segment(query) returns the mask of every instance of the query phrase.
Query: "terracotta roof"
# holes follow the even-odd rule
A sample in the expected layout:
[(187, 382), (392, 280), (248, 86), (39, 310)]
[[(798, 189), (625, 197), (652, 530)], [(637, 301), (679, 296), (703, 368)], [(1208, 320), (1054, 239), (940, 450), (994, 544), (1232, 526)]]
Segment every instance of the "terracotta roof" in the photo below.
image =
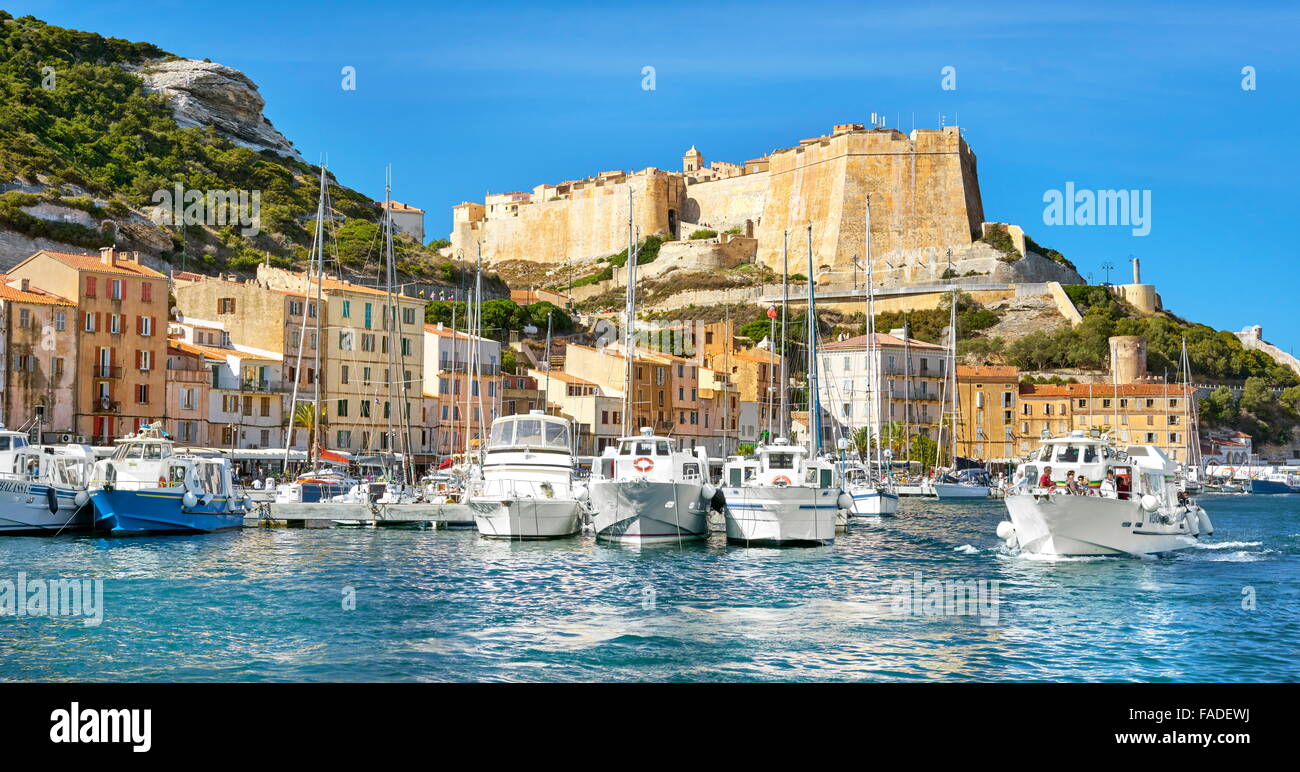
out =
[[(387, 207), (394, 211), (401, 211), (418, 212), (423, 213), (424, 210), (399, 202), (394, 200), (387, 202)], [(385, 203), (381, 202), (381, 207), (383, 207)]]
[(1093, 398), (1108, 398), (1117, 394), (1122, 397), (1140, 396), (1145, 397), (1163, 397), (1167, 394), (1171, 397), (1185, 396), (1191, 392), (1182, 385), (1158, 383), (1122, 384), (1117, 386), (1105, 383), (1053, 385), (1049, 384), (1034, 384), (1020, 383), (1019, 388), (1020, 396), (1039, 397), (1088, 397), (1090, 393)]
[[(945, 350), (945, 347), (915, 339), (906, 340), (892, 335), (881, 333), (875, 333), (875, 344), (879, 346), (908, 347), (922, 349)], [(865, 349), (867, 345), (867, 335), (861, 335), (842, 340), (823, 344), (820, 348), (824, 350), (857, 349)]]
[(169, 347), (189, 354), (193, 354), (215, 359), (224, 360), (228, 356), (242, 353), (234, 349), (226, 349), (193, 344), (178, 340), (168, 340)]
[(104, 264), (98, 255), (71, 253), (48, 250), (40, 250), (18, 265), (22, 265), (36, 257), (43, 254), (78, 270), (139, 276), (141, 277), (163, 279), (164, 275), (142, 264), (131, 261), (119, 256), (113, 265)]
[[(550, 370), (550, 377), (567, 383), (571, 383), (594, 386), (599, 386), (595, 382), (572, 375), (560, 370)], [(529, 377), (534, 377), (540, 382), (546, 378), (546, 370), (535, 370), (539, 374)]]
[(985, 365), (977, 366), (957, 365), (956, 370), (958, 378), (975, 379), (1004, 379), (1019, 380), (1019, 370), (1013, 366), (1007, 366)]
[(48, 305), (75, 306), (74, 302), (35, 287), (30, 287), (28, 291), (13, 287), (7, 285), (8, 277), (4, 274), (0, 274), (0, 299), (11, 301)]
[(478, 340), (488, 342), (496, 342), (491, 339), (480, 336), (470, 336), (466, 331), (454, 330), (445, 326), (440, 330), (436, 324), (424, 324), (424, 332), (446, 338), (467, 339)]
[[(776, 364), (780, 362), (780, 357), (765, 349), (752, 348), (748, 349), (742, 349), (730, 352), (730, 358), (771, 364)], [(729, 355), (725, 352), (714, 356), (715, 363), (718, 358), (724, 358)]]

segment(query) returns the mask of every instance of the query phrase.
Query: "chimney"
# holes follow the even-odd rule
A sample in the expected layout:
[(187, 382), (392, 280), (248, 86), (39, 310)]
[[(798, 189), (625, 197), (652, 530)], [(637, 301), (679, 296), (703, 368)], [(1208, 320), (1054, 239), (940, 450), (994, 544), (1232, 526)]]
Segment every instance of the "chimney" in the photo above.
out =
[(25, 292), (29, 291), (30, 286), (30, 282), (28, 278), (23, 278), (21, 281), (21, 290)]
[(100, 247), (100, 260), (102, 264), (110, 266), (115, 265), (116, 255), (115, 247)]
[(1137, 285), (1141, 284), (1140, 273), (1140, 263), (1137, 257), (1132, 258), (1133, 276), (1133, 284)]

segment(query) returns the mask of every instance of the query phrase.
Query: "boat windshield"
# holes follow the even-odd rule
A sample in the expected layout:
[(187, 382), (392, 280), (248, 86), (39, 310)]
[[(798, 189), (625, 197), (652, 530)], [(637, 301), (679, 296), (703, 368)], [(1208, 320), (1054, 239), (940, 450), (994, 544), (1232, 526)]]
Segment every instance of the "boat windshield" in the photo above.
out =
[(795, 468), (794, 457), (795, 453), (767, 453), (768, 470), (791, 470)]
[(499, 421), (492, 426), (488, 448), (502, 448), (526, 446), (566, 449), (570, 446), (568, 425), (564, 422), (556, 420), (523, 419), (510, 421)]
[(621, 441), (619, 455), (630, 455), (647, 456), (652, 455), (667, 456), (671, 454), (670, 442), (666, 440), (631, 439)]

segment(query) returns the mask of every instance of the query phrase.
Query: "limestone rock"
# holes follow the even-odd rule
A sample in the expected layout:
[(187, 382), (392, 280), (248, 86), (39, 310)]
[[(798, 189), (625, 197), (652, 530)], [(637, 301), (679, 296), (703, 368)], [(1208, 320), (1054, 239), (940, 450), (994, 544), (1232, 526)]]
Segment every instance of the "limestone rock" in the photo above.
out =
[(169, 61), (159, 61), (128, 69), (143, 79), (145, 91), (163, 94), (171, 101), (175, 118), (180, 125), (187, 127), (212, 126), (222, 135), (239, 145), (256, 150), (268, 149), (298, 161), (304, 160), (290, 141), (266, 119), (262, 111), (266, 103), (254, 82), (237, 69), (216, 63), (184, 59)]

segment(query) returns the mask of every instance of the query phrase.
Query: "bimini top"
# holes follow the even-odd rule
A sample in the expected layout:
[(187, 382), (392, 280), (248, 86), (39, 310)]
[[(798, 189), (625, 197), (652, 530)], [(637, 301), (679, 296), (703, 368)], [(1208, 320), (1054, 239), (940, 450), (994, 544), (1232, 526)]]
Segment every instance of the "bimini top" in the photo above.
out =
[(570, 450), (570, 427), (568, 419), (558, 416), (550, 416), (534, 412), (527, 415), (504, 416), (495, 420), (491, 426), (488, 449), (536, 448)]

